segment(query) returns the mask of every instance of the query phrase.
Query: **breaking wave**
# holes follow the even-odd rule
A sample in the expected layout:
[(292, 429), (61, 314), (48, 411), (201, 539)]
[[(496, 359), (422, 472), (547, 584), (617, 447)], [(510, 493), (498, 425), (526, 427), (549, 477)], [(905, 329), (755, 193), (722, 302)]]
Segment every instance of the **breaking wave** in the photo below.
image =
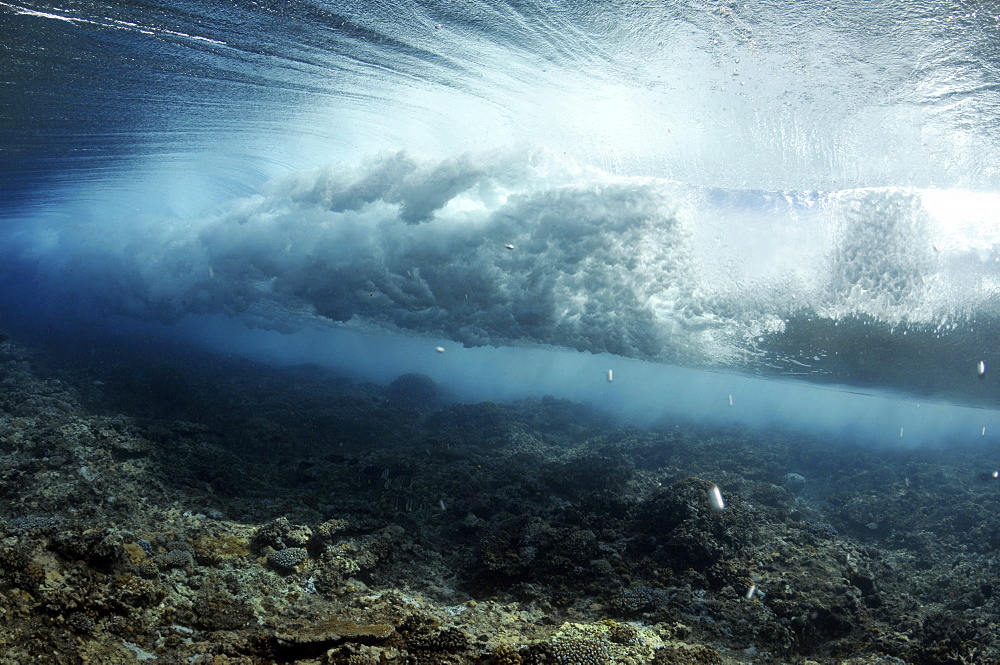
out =
[(980, 9), (958, 12), (953, 2), (825, 3), (701, 2), (648, 5), (578, 2), (547, 4), (399, 2), (377, 7), (365, 2), (227, 3), (75, 3), (63, 8), (32, 0), (0, 1), (0, 29), (12, 55), (0, 105), (0, 209), (5, 216), (0, 242), (0, 322), (7, 326), (32, 314), (102, 326), (111, 314), (172, 324), (192, 315), (226, 316), (259, 328), (288, 332), (315, 327), (375, 328), (447, 338), (468, 346), (549, 346), (696, 367), (878, 387), (1000, 405), (1000, 386), (975, 378), (978, 362), (997, 367), (1000, 170), (996, 165), (1000, 16)]
[(973, 246), (938, 205), (924, 205), (941, 193), (897, 188), (850, 190), (832, 193), (736, 191), (693, 187), (662, 179), (616, 176), (541, 152), (431, 159), (392, 151), (355, 164), (339, 164), (278, 177), (253, 196), (240, 197), (211, 212), (188, 219), (147, 218), (103, 229), (101, 220), (25, 228), (7, 266), (33, 265), (47, 295), (57, 293), (80, 312), (112, 312), (170, 323), (188, 314), (226, 314), (260, 327), (286, 331), (332, 324), (371, 326), (441, 336), (469, 346), (544, 345), (687, 365), (806, 376), (854, 383), (859, 380), (857, 362), (872, 351), (872, 337), (883, 337), (881, 352), (912, 351), (909, 340), (926, 339), (926, 354), (955, 343), (942, 340), (994, 317), (996, 246)]

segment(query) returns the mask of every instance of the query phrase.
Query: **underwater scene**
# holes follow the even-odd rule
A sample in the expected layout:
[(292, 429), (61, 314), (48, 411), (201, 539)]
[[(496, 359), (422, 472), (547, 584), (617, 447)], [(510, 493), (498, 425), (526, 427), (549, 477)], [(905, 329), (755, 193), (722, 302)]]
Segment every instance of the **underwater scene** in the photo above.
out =
[(1000, 6), (984, 0), (393, 0), (65, 0), (0, 0), (0, 663), (265, 665), (1000, 665)]

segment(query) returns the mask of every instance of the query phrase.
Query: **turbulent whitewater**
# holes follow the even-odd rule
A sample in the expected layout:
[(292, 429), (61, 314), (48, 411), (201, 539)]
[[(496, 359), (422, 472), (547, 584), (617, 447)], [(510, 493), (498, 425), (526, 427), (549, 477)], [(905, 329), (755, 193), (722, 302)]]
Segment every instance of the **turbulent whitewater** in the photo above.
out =
[(1000, 240), (1000, 129), (1000, 17), (981, 2), (740, 3), (703, 1), (644, 6), (636, 3), (337, 3), (166, 3), (150, 6), (0, 2), (0, 22), (7, 56), (2, 97), (2, 268), (5, 318), (103, 319), (111, 314), (172, 324), (192, 315), (225, 315), (258, 327), (285, 332), (332, 325), (426, 334), (469, 346), (557, 347), (693, 367), (807, 378), (994, 405), (1000, 392), (975, 374), (979, 363), (1000, 367), (997, 293)]

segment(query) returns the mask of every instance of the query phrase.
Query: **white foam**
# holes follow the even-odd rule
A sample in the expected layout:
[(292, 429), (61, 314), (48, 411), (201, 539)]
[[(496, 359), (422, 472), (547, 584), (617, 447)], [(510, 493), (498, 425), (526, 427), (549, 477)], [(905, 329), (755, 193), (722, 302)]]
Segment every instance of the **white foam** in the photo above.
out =
[[(943, 193), (933, 193), (935, 216), (923, 208), (921, 191), (892, 188), (843, 191), (831, 194), (740, 192), (694, 188), (659, 179), (616, 176), (544, 153), (495, 153), (436, 160), (398, 152), (286, 175), (271, 182), (257, 195), (238, 198), (201, 216), (189, 212), (205, 195), (182, 180), (175, 186), (190, 198), (173, 201), (174, 214), (133, 213), (136, 194), (128, 193), (115, 214), (107, 201), (97, 208), (78, 207), (70, 223), (66, 216), (24, 224), (11, 263), (31, 262), (46, 290), (86, 308), (169, 322), (191, 313), (237, 315), (252, 325), (286, 331), (347, 321), (441, 336), (466, 345), (537, 344), (705, 367), (747, 366), (765, 336), (781, 334), (789, 317), (806, 315), (836, 321), (849, 317), (867, 317), (886, 326), (932, 325), (990, 314), (994, 270), (990, 252), (976, 264), (963, 259), (973, 246), (982, 248), (985, 236), (932, 248), (942, 228), (961, 228), (941, 221)], [(790, 359), (808, 373), (805, 358)]]

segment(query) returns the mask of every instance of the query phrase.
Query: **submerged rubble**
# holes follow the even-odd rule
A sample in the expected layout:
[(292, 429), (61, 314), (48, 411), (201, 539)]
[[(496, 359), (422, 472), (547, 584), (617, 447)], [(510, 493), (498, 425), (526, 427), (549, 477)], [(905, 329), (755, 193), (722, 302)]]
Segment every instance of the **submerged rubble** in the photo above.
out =
[(704, 430), (689, 424), (642, 430), (616, 426), (588, 407), (549, 398), (508, 404), (448, 404), (427, 376), (409, 375), (385, 389), (311, 367), (272, 369), (219, 359), (149, 360), (126, 355), (97, 362), (54, 357), (5, 340), (0, 349), (0, 663), (475, 664), (483, 665), (799, 663), (803, 665), (987, 664), (1000, 662), (999, 484), (979, 472), (991, 461), (986, 450), (878, 450), (782, 433)]

